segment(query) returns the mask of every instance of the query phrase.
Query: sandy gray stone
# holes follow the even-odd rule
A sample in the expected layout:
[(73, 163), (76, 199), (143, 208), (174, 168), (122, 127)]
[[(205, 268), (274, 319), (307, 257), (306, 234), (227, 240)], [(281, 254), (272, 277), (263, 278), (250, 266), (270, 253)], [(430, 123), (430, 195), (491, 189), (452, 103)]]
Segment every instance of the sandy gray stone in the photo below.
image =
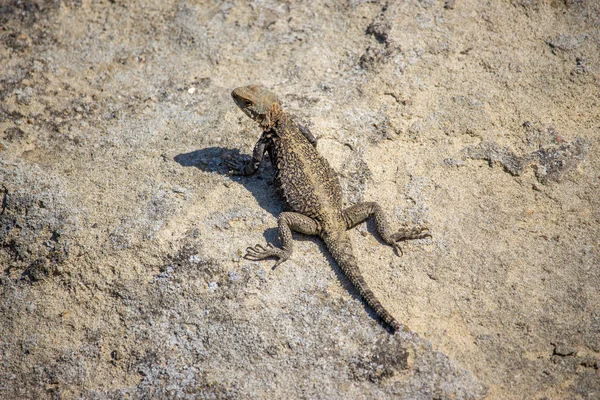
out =
[[(450, 399), (594, 399), (600, 392), (600, 158), (599, 7), (597, 2), (520, 0), (508, 2), (446, 1), (150, 1), (7, 0), (0, 7), (0, 399), (78, 399), (175, 398), (186, 399), (315, 398)], [(426, 223), (433, 237), (406, 244), (400, 258), (373, 236), (374, 227), (367, 223), (351, 236), (366, 280), (392, 314), (411, 330), (391, 337), (361, 301), (319, 241), (298, 235), (293, 258), (273, 271), (269, 262), (248, 262), (241, 257), (246, 246), (276, 240), (276, 216), (283, 210), (274, 190), (268, 161), (258, 176), (246, 179), (228, 176), (222, 159), (248, 155), (261, 132), (231, 101), (232, 88), (258, 82), (278, 93), (286, 109), (319, 138), (317, 148), (339, 173), (348, 203), (376, 200), (398, 222)]]

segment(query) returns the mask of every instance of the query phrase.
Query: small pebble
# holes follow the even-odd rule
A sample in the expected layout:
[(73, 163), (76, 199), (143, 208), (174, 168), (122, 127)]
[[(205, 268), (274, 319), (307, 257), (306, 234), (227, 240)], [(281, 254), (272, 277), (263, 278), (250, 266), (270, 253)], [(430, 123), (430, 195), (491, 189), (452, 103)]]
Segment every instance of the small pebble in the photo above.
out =
[(200, 255), (197, 254), (195, 255), (190, 256), (189, 261), (191, 263), (197, 264), (200, 263), (201, 259)]
[(570, 346), (561, 343), (555, 344), (554, 354), (560, 356), (567, 356), (574, 355), (578, 352), (577, 351), (576, 349)]

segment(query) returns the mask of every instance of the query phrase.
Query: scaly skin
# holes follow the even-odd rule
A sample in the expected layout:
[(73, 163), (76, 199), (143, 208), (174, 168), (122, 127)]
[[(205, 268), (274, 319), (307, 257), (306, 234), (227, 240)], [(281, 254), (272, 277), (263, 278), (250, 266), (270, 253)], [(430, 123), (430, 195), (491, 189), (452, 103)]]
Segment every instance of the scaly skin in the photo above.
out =
[(428, 228), (422, 227), (406, 228), (394, 233), (390, 231), (383, 212), (377, 203), (362, 203), (343, 209), (341, 187), (334, 171), (323, 157), (316, 150), (316, 140), (309, 130), (296, 123), (284, 112), (276, 95), (258, 84), (236, 88), (232, 93), (233, 99), (242, 111), (257, 122), (263, 130), (263, 134), (255, 146), (251, 162), (242, 167), (232, 160), (225, 161), (233, 173), (248, 176), (256, 173), (267, 151), (275, 169), (277, 191), (289, 211), (283, 212), (278, 219), (279, 235), (282, 247), (278, 248), (272, 245), (249, 247), (245, 258), (252, 260), (259, 260), (269, 257), (277, 258), (276, 266), (289, 259), (293, 251), (292, 231), (321, 237), (336, 261), (363, 298), (382, 320), (395, 331), (404, 328), (382, 305), (367, 285), (358, 267), (347, 230), (373, 216), (379, 233), (382, 239), (401, 253), (399, 241), (429, 236)]

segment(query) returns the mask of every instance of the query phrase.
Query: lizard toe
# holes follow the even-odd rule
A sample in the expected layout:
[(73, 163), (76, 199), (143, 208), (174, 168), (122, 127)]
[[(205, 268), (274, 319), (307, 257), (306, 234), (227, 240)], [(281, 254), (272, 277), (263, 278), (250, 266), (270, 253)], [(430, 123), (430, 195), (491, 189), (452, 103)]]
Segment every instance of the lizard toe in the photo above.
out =
[(254, 261), (261, 260), (265, 258), (273, 256), (279, 258), (278, 264), (284, 261), (288, 258), (285, 253), (280, 249), (275, 247), (271, 244), (264, 245), (258, 244), (253, 247), (249, 247), (245, 250), (247, 252), (244, 258)]
[(272, 269), (274, 269), (278, 266), (284, 262), (289, 258), (287, 257), (279, 257), (279, 258), (273, 266)]
[(403, 251), (401, 246), (397, 243), (393, 244), (394, 250), (397, 256), (399, 257), (403, 256)]
[(427, 237), (431, 237), (428, 227), (413, 227), (411, 228), (402, 229), (395, 233), (390, 236), (390, 238), (393, 242), (397, 242), (405, 240), (414, 239), (419, 239)]

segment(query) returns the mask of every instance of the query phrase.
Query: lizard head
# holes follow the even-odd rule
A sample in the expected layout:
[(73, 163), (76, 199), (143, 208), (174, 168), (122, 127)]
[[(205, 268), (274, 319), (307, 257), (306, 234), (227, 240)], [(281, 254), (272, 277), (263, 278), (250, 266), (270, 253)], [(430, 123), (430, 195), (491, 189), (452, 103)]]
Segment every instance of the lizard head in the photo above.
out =
[(276, 95), (260, 85), (249, 85), (234, 89), (231, 94), (236, 104), (244, 113), (257, 122), (265, 130), (272, 128), (277, 121), (282, 111), (281, 105)]

